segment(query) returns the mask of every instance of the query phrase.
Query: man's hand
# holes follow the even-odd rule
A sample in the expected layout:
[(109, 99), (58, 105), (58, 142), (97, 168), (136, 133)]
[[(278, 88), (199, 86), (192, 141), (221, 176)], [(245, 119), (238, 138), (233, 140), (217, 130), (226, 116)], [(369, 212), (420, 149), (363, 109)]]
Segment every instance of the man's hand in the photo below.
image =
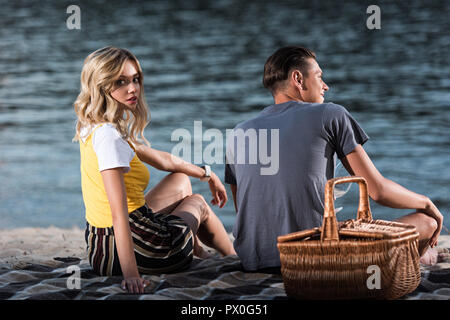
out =
[(434, 247), (436, 246), (438, 242), (438, 238), (442, 229), (443, 221), (443, 216), (438, 209), (430, 199), (429, 202), (424, 212), (425, 213), (436, 220), (437, 224), (437, 228), (435, 232), (431, 238), (429, 242), (430, 247)]
[(228, 199), (227, 196), (226, 190), (224, 186), (220, 180), (214, 172), (211, 172), (211, 177), (209, 181), (208, 180), (209, 185), (213, 198), (211, 201), (212, 206), (213, 205), (219, 205), (219, 208), (222, 208), (226, 203)]

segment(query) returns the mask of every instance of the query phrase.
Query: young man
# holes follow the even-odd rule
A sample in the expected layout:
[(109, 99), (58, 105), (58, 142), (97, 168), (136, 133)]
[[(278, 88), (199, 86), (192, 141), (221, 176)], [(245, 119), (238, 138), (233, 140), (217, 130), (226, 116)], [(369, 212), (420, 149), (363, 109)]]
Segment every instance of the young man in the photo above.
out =
[[(417, 210), (396, 220), (416, 226), (419, 235), (419, 251), (422, 263), (431, 264), (436, 262), (437, 250), (428, 248), (436, 246), (443, 222), (443, 216), (429, 198), (413, 192), (382, 176), (362, 147), (369, 137), (344, 107), (331, 103), (324, 103), (324, 94), (329, 89), (321, 77), (323, 73), (313, 52), (301, 47), (286, 47), (278, 50), (268, 58), (264, 68), (263, 84), (273, 94), (274, 104), (265, 108), (258, 116), (237, 125), (234, 130), (234, 138), (227, 148), (227, 162), (225, 170), (225, 182), (231, 184), (237, 216), (233, 232), (235, 239), (234, 246), (244, 268), (249, 271), (280, 268), (280, 259), (276, 244), (278, 236), (305, 229), (321, 226), (324, 207), (324, 190), (326, 181), (334, 177), (336, 154), (350, 174), (364, 177), (368, 184), (369, 196), (379, 204), (394, 208)], [(269, 140), (270, 144), (266, 149), (277, 153), (270, 156), (278, 156), (278, 170), (269, 174), (264, 170), (268, 161), (247, 161), (255, 155), (255, 145), (261, 147), (262, 140)], [(277, 140), (268, 138), (269, 132), (276, 133)], [(264, 131), (268, 134), (261, 135), (249, 133)], [(259, 141), (248, 141), (255, 137)]]

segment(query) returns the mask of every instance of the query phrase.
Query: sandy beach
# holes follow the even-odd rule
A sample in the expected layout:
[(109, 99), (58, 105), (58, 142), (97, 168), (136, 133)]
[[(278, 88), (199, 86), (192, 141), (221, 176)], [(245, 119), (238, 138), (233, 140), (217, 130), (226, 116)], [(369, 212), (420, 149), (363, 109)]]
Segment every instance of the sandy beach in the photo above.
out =
[(0, 266), (14, 268), (17, 264), (24, 263), (37, 263), (50, 266), (55, 265), (52, 261), (54, 257), (77, 257), (83, 259), (85, 258), (86, 245), (84, 238), (84, 230), (75, 227), (71, 229), (62, 229), (53, 227), (47, 228), (24, 228), (0, 230)]
[[(16, 264), (25, 262), (42, 263), (42, 264), (52, 266), (52, 261), (54, 257), (76, 257), (84, 260), (86, 256), (86, 246), (84, 238), (84, 231), (79, 228), (75, 227), (71, 229), (63, 229), (54, 227), (42, 228), (30, 228), (6, 229), (0, 231), (0, 266), (14, 267)], [(438, 247), (445, 248), (450, 248), (450, 235), (441, 235), (439, 239)], [(446, 266), (450, 268), (450, 264)]]
[[(89, 274), (89, 266), (86, 260), (84, 231), (78, 228), (64, 229), (51, 227), (47, 228), (25, 228), (0, 230), (0, 293), (0, 299), (22, 299), (33, 298), (32, 292), (38, 292), (51, 300), (54, 296), (46, 296), (46, 291), (55, 292), (65, 286), (66, 277), (60, 268), (68, 266), (62, 262), (76, 262), (87, 275), (91, 282), (84, 281), (84, 285), (92, 287), (93, 283), (106, 282), (104, 278)], [(220, 290), (228, 290), (231, 284), (241, 286), (245, 283), (254, 282), (261, 286), (261, 290), (255, 293), (248, 293), (248, 299), (263, 299), (282, 298), (284, 294), (281, 278), (262, 274), (249, 274), (239, 271), (239, 260), (230, 258), (226, 259), (217, 257), (206, 260), (196, 260), (194, 270), (207, 270), (212, 273), (217, 273), (217, 279), (209, 279), (204, 284), (195, 286), (200, 289), (187, 288), (183, 291), (184, 285), (176, 287), (171, 291), (166, 288), (163, 294), (141, 295), (146, 299), (192, 299), (199, 298), (199, 293), (204, 297), (216, 297), (210, 292), (215, 292), (221, 284), (225, 287)], [(425, 289), (409, 298), (414, 299), (450, 299), (450, 255), (447, 251), (450, 247), (450, 235), (441, 235), (438, 246), (439, 251), (445, 253), (439, 263), (431, 267), (423, 267), (423, 281), (435, 281), (433, 277), (437, 276), (440, 280), (432, 285), (424, 282), (418, 287), (431, 285), (432, 289)], [(154, 290), (163, 281), (174, 283), (176, 276), (182, 282), (186, 274), (178, 274), (171, 277), (146, 276), (155, 283)], [(31, 276), (35, 277), (34, 289), (11, 292), (11, 285), (17, 285), (29, 281)], [(124, 294), (119, 287), (119, 278), (108, 284), (108, 294)], [(53, 277), (62, 278), (59, 283), (54, 281), (49, 285), (43, 286), (40, 277), (48, 280)], [(57, 276), (50, 276), (56, 269), (60, 272)], [(241, 293), (230, 293), (230, 298), (235, 294), (245, 295)], [(95, 297), (82, 296), (83, 300)], [(228, 284), (227, 276), (232, 279)], [(106, 295), (105, 288), (101, 288)], [(48, 275), (42, 274), (49, 271)], [(237, 277), (241, 282), (237, 283)]]

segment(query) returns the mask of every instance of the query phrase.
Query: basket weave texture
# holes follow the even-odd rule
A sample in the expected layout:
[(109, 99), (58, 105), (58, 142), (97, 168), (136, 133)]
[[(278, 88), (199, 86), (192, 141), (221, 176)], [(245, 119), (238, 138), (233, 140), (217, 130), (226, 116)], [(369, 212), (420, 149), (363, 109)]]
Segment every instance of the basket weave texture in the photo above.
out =
[[(325, 190), (325, 207), (322, 227), (297, 232), (278, 237), (278, 249), (280, 253), (281, 269), (286, 293), (289, 297), (297, 299), (396, 299), (415, 290), (420, 282), (420, 272), (418, 246), (418, 234), (415, 227), (401, 223), (381, 220), (373, 220), (369, 204), (367, 184), (364, 178), (352, 176), (331, 179), (327, 182)], [(357, 182), (359, 186), (359, 202), (357, 218), (338, 224), (335, 213), (333, 192), (336, 184), (346, 183)]]

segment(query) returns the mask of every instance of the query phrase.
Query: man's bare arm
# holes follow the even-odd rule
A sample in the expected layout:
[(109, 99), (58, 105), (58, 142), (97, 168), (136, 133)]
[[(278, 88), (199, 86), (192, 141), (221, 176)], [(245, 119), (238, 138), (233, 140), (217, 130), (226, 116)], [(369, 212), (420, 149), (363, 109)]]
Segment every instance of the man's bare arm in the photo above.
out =
[(428, 197), (411, 191), (396, 183), (382, 176), (373, 163), (361, 145), (358, 145), (354, 150), (341, 160), (348, 172), (352, 175), (361, 176), (365, 178), (368, 184), (368, 191), (371, 198), (378, 203), (384, 206), (401, 209), (415, 209), (428, 215), (436, 220), (438, 226), (430, 241), (430, 246), (435, 246), (443, 224), (443, 217), (438, 209)]

